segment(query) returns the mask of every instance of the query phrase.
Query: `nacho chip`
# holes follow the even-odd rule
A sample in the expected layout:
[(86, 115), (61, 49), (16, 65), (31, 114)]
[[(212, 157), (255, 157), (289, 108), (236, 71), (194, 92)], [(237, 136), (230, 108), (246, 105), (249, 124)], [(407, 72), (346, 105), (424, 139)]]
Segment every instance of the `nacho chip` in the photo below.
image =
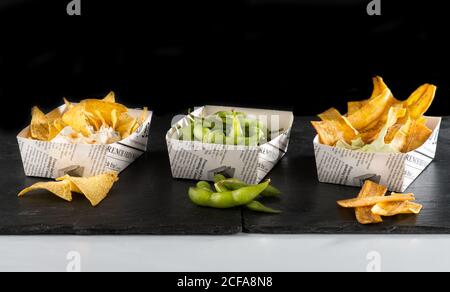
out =
[(425, 84), (420, 87), (407, 99), (405, 103), (412, 119), (416, 120), (420, 118), (424, 115), (431, 105), (434, 99), (436, 93), (437, 87), (433, 85), (429, 84)]
[(49, 120), (43, 112), (36, 106), (32, 108), (32, 118), (30, 128), (30, 136), (35, 139), (45, 141), (47, 141), (49, 137)]
[(114, 184), (118, 179), (118, 175), (116, 171), (107, 173), (91, 177), (82, 178), (76, 177), (68, 177), (64, 180), (72, 182), (79, 191), (89, 200), (94, 207), (98, 205), (101, 201), (105, 199)]
[[(368, 224), (374, 224), (383, 222), (382, 218), (371, 211), (373, 207), (370, 206), (366, 207), (355, 208), (355, 214), (358, 222), (363, 225)], [(387, 188), (381, 185), (379, 185), (371, 181), (366, 181), (364, 184), (362, 189), (358, 197), (361, 199), (371, 197), (382, 197), (387, 193)]]
[(380, 197), (374, 197), (358, 198), (346, 200), (342, 200), (337, 202), (341, 207), (347, 208), (351, 208), (366, 207), (373, 206), (379, 203), (392, 202), (407, 201), (411, 201), (415, 200), (414, 195), (412, 194), (407, 194), (403, 195), (392, 196)]
[(112, 124), (111, 117), (111, 111), (116, 110), (119, 115), (128, 111), (126, 107), (122, 105), (117, 103), (113, 103), (105, 101), (92, 99), (87, 99), (80, 102), (85, 108), (86, 111), (94, 114), (98, 111), (105, 121), (107, 125), (111, 125)]
[(144, 123), (148, 116), (148, 112), (149, 112), (147, 107), (145, 107), (144, 106), (143, 111), (139, 119), (138, 120), (139, 123), (142, 124)]
[(128, 137), (132, 134), (132, 130), (137, 122), (137, 119), (132, 117), (127, 114), (121, 114), (117, 123), (116, 129), (120, 134), (123, 140), (124, 139)]
[(99, 110), (95, 110), (94, 113), (96, 118), (100, 121), (101, 125), (101, 126), (108, 127), (109, 125), (106, 120), (106, 119)]
[(78, 104), (70, 109), (66, 112), (64, 113), (62, 118), (64, 123), (69, 126), (75, 131), (80, 133), (86, 137), (90, 135), (88, 119), (83, 105), (82, 104)]
[(114, 109), (111, 113), (111, 127), (114, 129), (116, 129), (118, 121), (119, 117), (118, 119), (118, 114), (116, 109)]
[(63, 98), (63, 100), (66, 106), (66, 110), (69, 110), (73, 108), (75, 106), (65, 98)]
[(102, 121), (95, 115), (91, 113), (87, 112), (85, 113), (89, 123), (94, 129), (94, 130), (98, 131), (101, 127), (102, 125)]
[(353, 127), (357, 130), (362, 130), (366, 128), (377, 120), (385, 111), (389, 104), (392, 100), (392, 94), (389, 89), (385, 89), (380, 95), (372, 99), (359, 110), (356, 112), (348, 116), (348, 120)]
[(346, 118), (341, 115), (336, 109), (333, 108), (319, 115), (322, 120), (321, 122), (312, 122), (312, 124), (318, 133), (321, 141), (324, 145), (334, 146), (338, 141), (343, 140), (349, 143), (356, 138), (358, 134), (357, 130), (353, 128)]
[(111, 103), (116, 103), (115, 94), (112, 90), (102, 101), (108, 102)]
[(33, 185), (27, 188), (20, 192), (18, 196), (21, 197), (28, 193), (32, 191), (39, 190), (46, 190), (67, 201), (72, 201), (72, 196), (70, 188), (70, 182), (66, 181), (61, 181), (59, 182), (40, 182)]
[(82, 194), (81, 190), (72, 182), (69, 180), (70, 176), (69, 175), (65, 175), (65, 176), (58, 178), (55, 179), (55, 181), (68, 181), (70, 184), (70, 191), (75, 193)]

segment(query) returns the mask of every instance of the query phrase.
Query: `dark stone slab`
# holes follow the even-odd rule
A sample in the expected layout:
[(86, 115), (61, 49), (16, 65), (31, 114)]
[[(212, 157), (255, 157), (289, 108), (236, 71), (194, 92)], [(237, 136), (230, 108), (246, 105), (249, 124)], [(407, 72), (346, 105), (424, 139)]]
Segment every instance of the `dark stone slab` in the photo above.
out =
[(314, 134), (313, 130), (309, 123), (310, 118), (301, 118), (297, 117), (288, 153), (270, 174), (273, 183), (281, 188), (284, 194), (280, 200), (264, 200), (269, 205), (283, 209), (283, 215), (263, 215), (244, 210), (243, 232), (256, 233), (293, 234), (317, 233), (322, 234), (444, 234), (450, 233), (450, 125), (450, 119), (445, 118), (442, 124), (436, 159), (422, 174), (407, 191), (415, 193), (417, 201), (425, 206), (420, 216), (403, 215), (392, 218), (386, 218), (384, 223), (378, 225), (362, 226), (356, 222), (353, 210), (340, 208), (336, 203), (337, 200), (352, 198), (357, 196), (360, 189), (356, 188), (319, 183), (317, 179), (312, 142)]
[(1, 133), (0, 155), (0, 235), (63, 234), (102, 235), (107, 234), (199, 234), (216, 235), (233, 234), (241, 231), (241, 209), (220, 211), (198, 207), (190, 203), (187, 194), (187, 189), (193, 182), (172, 179), (165, 141), (165, 134), (170, 124), (170, 118), (154, 117), (151, 129), (149, 151), (121, 174), (120, 181), (116, 184), (107, 198), (97, 208), (92, 208), (87, 200), (75, 194), (73, 203), (68, 203), (44, 191), (31, 193), (22, 199), (17, 198), (17, 193), (25, 187), (43, 179), (25, 178), (14, 133)]

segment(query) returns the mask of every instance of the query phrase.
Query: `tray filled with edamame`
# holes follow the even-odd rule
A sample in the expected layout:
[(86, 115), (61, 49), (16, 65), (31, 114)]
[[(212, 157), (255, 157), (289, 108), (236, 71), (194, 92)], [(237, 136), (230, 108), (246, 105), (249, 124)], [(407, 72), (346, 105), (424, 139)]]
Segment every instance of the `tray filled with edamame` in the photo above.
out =
[(260, 109), (213, 106), (203, 106), (189, 113), (173, 124), (166, 137), (173, 178), (191, 179), (207, 181), (213, 181), (216, 174), (222, 174), (239, 180), (247, 184), (259, 184), (287, 152), (294, 117), (292, 112)]

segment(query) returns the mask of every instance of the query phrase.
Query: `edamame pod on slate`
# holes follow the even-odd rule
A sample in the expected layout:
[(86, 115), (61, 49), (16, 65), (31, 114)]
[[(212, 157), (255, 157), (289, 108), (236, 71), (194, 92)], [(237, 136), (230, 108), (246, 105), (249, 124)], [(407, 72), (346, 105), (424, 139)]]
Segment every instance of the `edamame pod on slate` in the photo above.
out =
[[(220, 174), (216, 174), (214, 177), (214, 182), (222, 182), (222, 185), (227, 188), (231, 190), (236, 190), (243, 187), (249, 186), (249, 185), (240, 180), (233, 178), (227, 178), (224, 176)], [(279, 197), (282, 193), (281, 191), (274, 187), (270, 185), (261, 193), (262, 196), (267, 197)]]
[(189, 189), (189, 196), (192, 202), (200, 206), (216, 208), (230, 208), (249, 204), (250, 203), (261, 194), (261, 192), (270, 184), (270, 179), (260, 184), (252, 186), (244, 187), (237, 190), (219, 193), (215, 193), (202, 188), (194, 187)]
[(279, 210), (277, 210), (267, 207), (258, 201), (255, 200), (245, 206), (252, 211), (259, 212), (273, 214), (278, 214), (283, 213)]

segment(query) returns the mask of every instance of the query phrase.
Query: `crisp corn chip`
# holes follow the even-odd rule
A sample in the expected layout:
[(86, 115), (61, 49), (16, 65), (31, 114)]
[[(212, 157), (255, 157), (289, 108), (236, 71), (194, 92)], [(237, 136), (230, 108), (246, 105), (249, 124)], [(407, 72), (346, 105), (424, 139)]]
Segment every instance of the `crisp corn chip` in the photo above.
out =
[(437, 88), (435, 85), (425, 84), (418, 88), (408, 99), (405, 103), (407, 105), (409, 113), (412, 119), (416, 120), (420, 118), (424, 115), (431, 105), (434, 99)]
[(103, 97), (103, 101), (111, 103), (115, 103), (116, 102), (115, 97), (115, 93), (111, 91), (104, 99)]
[(75, 193), (82, 194), (81, 190), (72, 182), (69, 180), (70, 178), (69, 174), (64, 176), (59, 178), (54, 179), (57, 181), (68, 181), (70, 184), (70, 191)]
[(312, 124), (315, 128), (319, 135), (321, 142), (326, 145), (333, 146), (339, 141), (343, 140), (347, 142), (350, 142), (356, 138), (358, 134), (357, 130), (353, 128), (346, 118), (341, 115), (336, 109), (331, 109), (319, 115), (322, 120), (321, 122), (312, 122)]
[(393, 196), (379, 197), (374, 197), (358, 198), (347, 200), (338, 201), (338, 205), (345, 208), (351, 208), (366, 207), (375, 205), (379, 203), (390, 202), (407, 201), (411, 201), (415, 200), (414, 195), (412, 194), (406, 194), (404, 195)]
[(140, 125), (139, 123), (136, 123), (133, 127), (131, 131), (131, 133), (134, 133), (139, 129)]
[(43, 112), (36, 106), (32, 108), (32, 118), (30, 128), (30, 134), (32, 138), (39, 140), (47, 141), (49, 137), (49, 120)]
[[(386, 217), (390, 217), (402, 214), (419, 214), (423, 207), (422, 205), (415, 203), (407, 201), (397, 202), (380, 203), (372, 207), (371, 212), (377, 215)], [(400, 194), (392, 194), (392, 196), (397, 196)]]
[(64, 123), (69, 126), (75, 131), (80, 133), (87, 137), (90, 135), (88, 119), (85, 112), (84, 106), (80, 104), (77, 104), (77, 105), (73, 107), (66, 112), (64, 113), (62, 118)]
[(23, 196), (28, 193), (35, 190), (47, 190), (59, 197), (67, 201), (72, 201), (72, 196), (70, 188), (70, 182), (66, 181), (60, 181), (58, 182), (40, 182), (33, 185), (25, 189), (19, 193), (19, 197)]
[(137, 123), (137, 119), (132, 117), (125, 113), (121, 114), (117, 123), (116, 129), (120, 134), (122, 138), (123, 139), (124, 139), (130, 136), (132, 132), (133, 126)]
[(101, 128), (102, 124), (102, 121), (95, 115), (91, 113), (87, 112), (85, 113), (90, 125), (97, 131)]
[(67, 177), (66, 180), (74, 184), (81, 193), (91, 202), (92, 206), (96, 206), (104, 199), (105, 199), (113, 185), (118, 179), (118, 173), (114, 172), (107, 173), (91, 177), (84, 178), (72, 177)]
[(101, 126), (105, 126), (105, 127), (109, 126), (109, 125), (106, 120), (106, 119), (99, 110), (95, 110), (94, 113), (95, 113), (95, 117), (101, 122)]
[(122, 105), (117, 103), (113, 103), (105, 101), (92, 99), (87, 99), (80, 102), (85, 108), (86, 111), (95, 114), (97, 110), (98, 111), (105, 121), (107, 125), (111, 125), (112, 124), (111, 119), (111, 112), (115, 109), (119, 115), (128, 111), (126, 107)]
[(113, 129), (116, 129), (118, 121), (118, 114), (116, 109), (114, 109), (111, 113), (111, 120), (112, 124), (111, 125)]
[[(357, 220), (360, 224), (373, 224), (380, 223), (383, 221), (381, 217), (377, 215), (372, 212), (372, 207), (370, 206), (368, 207), (364, 207), (356, 208), (355, 213)], [(371, 181), (366, 181), (364, 184), (362, 189), (358, 197), (359, 199), (370, 197), (382, 197), (387, 193), (387, 188), (381, 185), (379, 185)]]
[(66, 109), (69, 110), (75, 106), (65, 98), (63, 98), (64, 102), (66, 106)]
[(148, 116), (148, 112), (149, 112), (147, 107), (145, 107), (144, 106), (143, 111), (139, 119), (138, 118), (138, 123), (141, 124), (143, 124), (147, 118)]
[(366, 104), (358, 111), (348, 116), (348, 120), (353, 127), (358, 130), (361, 130), (366, 128), (377, 120), (385, 111), (389, 104), (392, 100), (391, 96), (391, 92), (389, 89), (385, 89), (382, 94), (372, 99)]

